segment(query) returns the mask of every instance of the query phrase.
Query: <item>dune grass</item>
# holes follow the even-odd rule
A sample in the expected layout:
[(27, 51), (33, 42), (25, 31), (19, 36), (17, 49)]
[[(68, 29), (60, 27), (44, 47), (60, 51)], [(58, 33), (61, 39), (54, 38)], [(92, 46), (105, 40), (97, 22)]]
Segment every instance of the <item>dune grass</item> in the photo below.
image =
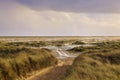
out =
[[(80, 52), (81, 54), (74, 60), (74, 62), (71, 67), (67, 72), (64, 80), (120, 80), (120, 42), (115, 42), (113, 41), (109, 42), (110, 41), (106, 42), (96, 43), (96, 46), (92, 47), (86, 47), (84, 51), (81, 53), (81, 50)], [(74, 51), (76, 50), (74, 49), (73, 49)], [(77, 51), (78, 53), (78, 50)]]
[(43, 49), (45, 48), (39, 50), (37, 49), (29, 49), (22, 47), (18, 47), (14, 46), (16, 47), (6, 46), (8, 47), (4, 46), (2, 47), (0, 47), (0, 80), (22, 80), (22, 78), (27, 76), (27, 74), (33, 72), (33, 71), (43, 69), (43, 68), (57, 64), (57, 60), (52, 54), (51, 56), (52, 51), (47, 49)]

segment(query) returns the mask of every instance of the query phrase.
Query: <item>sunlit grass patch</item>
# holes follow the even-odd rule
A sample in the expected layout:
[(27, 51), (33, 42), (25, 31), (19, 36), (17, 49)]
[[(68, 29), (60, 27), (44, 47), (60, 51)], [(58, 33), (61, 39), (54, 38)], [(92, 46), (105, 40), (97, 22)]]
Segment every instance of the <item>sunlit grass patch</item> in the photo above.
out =
[[(28, 73), (31, 73), (33, 71), (43, 69), (43, 68), (57, 64), (57, 60), (52, 54), (51, 56), (51, 51), (47, 49), (39, 49), (41, 50), (35, 49), (26, 49), (26, 48), (18, 50), (17, 52), (15, 47), (15, 50), (9, 47), (9, 50), (5, 48), (4, 49), (3, 47), (4, 51), (0, 53), (1, 54), (3, 55), (0, 55), (0, 80), (12, 80), (19, 79), (21, 80), (22, 77), (26, 77)], [(4, 50), (8, 50), (9, 52), (5, 53), (7, 52)], [(13, 53), (13, 51), (15, 51), (14, 54)], [(12, 52), (10, 52), (11, 50)]]

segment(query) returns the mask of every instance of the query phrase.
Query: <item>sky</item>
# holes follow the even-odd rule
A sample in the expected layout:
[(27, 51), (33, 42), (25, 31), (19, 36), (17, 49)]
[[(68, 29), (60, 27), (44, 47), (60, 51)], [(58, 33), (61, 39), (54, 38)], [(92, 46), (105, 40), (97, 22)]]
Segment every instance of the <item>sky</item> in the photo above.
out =
[(0, 0), (0, 36), (120, 36), (120, 0)]

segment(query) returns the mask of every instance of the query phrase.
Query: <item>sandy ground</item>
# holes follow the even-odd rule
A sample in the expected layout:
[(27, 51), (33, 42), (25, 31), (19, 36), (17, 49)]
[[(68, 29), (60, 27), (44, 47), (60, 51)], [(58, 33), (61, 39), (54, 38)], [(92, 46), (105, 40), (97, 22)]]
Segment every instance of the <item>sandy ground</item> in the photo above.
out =
[(69, 67), (70, 69), (71, 63), (72, 65), (73, 59), (72, 58), (68, 58), (60, 60), (59, 61), (58, 65), (46, 68), (40, 71), (36, 72), (37, 73), (33, 75), (26, 79), (27, 80), (62, 80), (63, 79), (65, 74), (66, 74), (66, 71)]

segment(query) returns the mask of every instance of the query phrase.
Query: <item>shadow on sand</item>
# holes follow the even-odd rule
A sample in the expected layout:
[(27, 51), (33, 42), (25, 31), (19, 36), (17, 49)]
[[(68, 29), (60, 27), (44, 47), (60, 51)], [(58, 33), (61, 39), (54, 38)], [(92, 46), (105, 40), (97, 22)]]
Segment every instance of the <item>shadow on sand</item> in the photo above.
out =
[(48, 72), (40, 76), (36, 76), (36, 79), (34, 80), (62, 80), (65, 75), (67, 69), (70, 68), (70, 65), (62, 65), (64, 66), (59, 66), (52, 69)]

